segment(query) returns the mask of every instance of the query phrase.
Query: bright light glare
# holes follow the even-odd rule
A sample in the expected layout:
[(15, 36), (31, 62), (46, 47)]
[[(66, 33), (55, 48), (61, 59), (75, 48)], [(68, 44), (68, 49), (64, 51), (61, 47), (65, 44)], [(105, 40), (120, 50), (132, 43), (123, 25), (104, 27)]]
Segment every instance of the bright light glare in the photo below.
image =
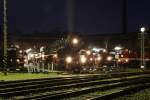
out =
[(106, 52), (108, 51), (105, 49), (103, 49), (104, 54)]
[(118, 46), (117, 46), (113, 49), (117, 50), (121, 50), (122, 48)]
[(141, 67), (142, 69), (146, 67), (142, 65)]
[(73, 38), (72, 43), (74, 44), (78, 44), (79, 40), (77, 38)]
[(111, 55), (110, 57), (109, 55), (107, 58), (108, 61), (111, 61), (112, 59)]
[(87, 55), (90, 55), (92, 53), (90, 52), (92, 51), (88, 50), (86, 51)]
[(141, 27), (140, 31), (143, 32), (145, 32), (146, 28), (145, 30), (145, 27)]
[(90, 58), (90, 61), (93, 61), (93, 58)]
[(99, 61), (103, 58), (100, 56), (98, 56), (97, 59)]
[(35, 57), (39, 56), (37, 55), (39, 54), (35, 54)]
[(59, 56), (56, 54), (55, 53), (53, 57), (56, 58)]
[(100, 50), (100, 48), (93, 48), (92, 50), (96, 52), (99, 52)]
[(44, 54), (41, 55), (42, 57), (43, 60), (45, 56)]
[(81, 56), (80, 59), (81, 63), (86, 63), (87, 60), (85, 56)]
[(67, 58), (66, 56), (66, 61), (67, 63), (71, 63), (72, 61), (72, 57), (68, 56)]
[(19, 59), (16, 60), (19, 64), (20, 60)]
[(126, 59), (124, 60), (127, 62), (130, 60)]
[(25, 59), (24, 58), (24, 62), (27, 62), (29, 60)]
[(24, 51), (20, 50), (19, 49), (19, 53), (22, 53)]

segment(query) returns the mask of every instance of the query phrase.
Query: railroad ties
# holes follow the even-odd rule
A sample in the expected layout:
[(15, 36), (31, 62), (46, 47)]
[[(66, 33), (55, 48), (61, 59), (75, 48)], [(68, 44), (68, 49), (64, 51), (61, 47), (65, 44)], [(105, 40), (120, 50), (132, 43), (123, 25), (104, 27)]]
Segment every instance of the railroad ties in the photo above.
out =
[(149, 88), (150, 86), (150, 73), (148, 72), (138, 72), (130, 73), (132, 72), (128, 73), (119, 73), (107, 75), (93, 75), (78, 77), (79, 76), (74, 77), (54, 78), (36, 79), (28, 80), (16, 81), (4, 82), (0, 82), (0, 99), (5, 100), (61, 100), (59, 99), (69, 100), (110, 100), (119, 96), (121, 96), (135, 92), (145, 88)]

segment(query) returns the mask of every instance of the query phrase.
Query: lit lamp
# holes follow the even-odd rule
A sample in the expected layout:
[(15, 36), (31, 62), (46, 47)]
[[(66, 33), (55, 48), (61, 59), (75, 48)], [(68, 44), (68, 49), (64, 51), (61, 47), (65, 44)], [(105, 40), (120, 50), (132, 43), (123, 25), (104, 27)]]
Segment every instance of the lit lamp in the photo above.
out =
[(144, 33), (146, 29), (144, 28), (146, 27), (141, 27), (140, 31), (143, 33)]
[(141, 27), (140, 31), (141, 31), (140, 37), (141, 35), (140, 39), (141, 37), (141, 68), (145, 68), (145, 36), (144, 36), (146, 29), (145, 27)]
[(112, 59), (111, 55), (110, 57), (109, 55), (107, 58), (107, 61), (111, 61)]
[(53, 57), (56, 58), (59, 56), (56, 54), (54, 54)]
[(98, 56), (97, 59), (99, 61), (103, 58), (100, 56)]
[(87, 55), (90, 55), (91, 53), (90, 49), (89, 51), (88, 49), (86, 52)]
[(72, 62), (72, 57), (68, 56), (67, 58), (66, 56), (66, 63), (69, 64)]
[(80, 61), (82, 64), (86, 63), (87, 60), (85, 56), (81, 56)]
[(73, 38), (72, 43), (76, 45), (77, 43), (78, 45), (79, 40), (77, 38)]
[(73, 63), (72, 62), (72, 58), (73, 57), (70, 56), (66, 57), (65, 61), (66, 59), (66, 69), (69, 69), (69, 64)]

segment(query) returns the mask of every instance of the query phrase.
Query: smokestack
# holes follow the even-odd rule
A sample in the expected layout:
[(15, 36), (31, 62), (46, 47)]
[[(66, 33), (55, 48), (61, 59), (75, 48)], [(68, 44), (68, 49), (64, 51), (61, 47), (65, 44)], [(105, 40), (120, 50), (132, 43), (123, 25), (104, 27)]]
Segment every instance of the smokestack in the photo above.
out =
[(125, 34), (127, 33), (127, 0), (123, 0), (122, 3), (122, 33)]

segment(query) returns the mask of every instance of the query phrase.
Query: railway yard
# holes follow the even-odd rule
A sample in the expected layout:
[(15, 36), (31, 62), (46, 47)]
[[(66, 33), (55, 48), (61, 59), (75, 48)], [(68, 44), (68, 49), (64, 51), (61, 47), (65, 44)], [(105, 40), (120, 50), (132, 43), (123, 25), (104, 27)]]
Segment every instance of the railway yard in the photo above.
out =
[[(120, 73), (97, 75), (78, 76), (66, 77), (49, 78), (33, 79), (13, 81), (0, 82), (0, 99), (5, 100), (127, 100), (136, 100), (134, 99), (129, 99), (135, 97), (139, 98), (141, 97), (137, 97), (139, 92), (141, 95), (143, 92), (147, 92), (145, 94), (145, 98), (146, 98), (146, 94), (150, 93), (149, 92), (150, 84), (150, 73), (148, 72), (123, 72), (125, 73)], [(148, 99), (140, 99), (142, 100), (148, 100)], [(140, 100), (139, 99), (135, 99), (138, 100)]]

